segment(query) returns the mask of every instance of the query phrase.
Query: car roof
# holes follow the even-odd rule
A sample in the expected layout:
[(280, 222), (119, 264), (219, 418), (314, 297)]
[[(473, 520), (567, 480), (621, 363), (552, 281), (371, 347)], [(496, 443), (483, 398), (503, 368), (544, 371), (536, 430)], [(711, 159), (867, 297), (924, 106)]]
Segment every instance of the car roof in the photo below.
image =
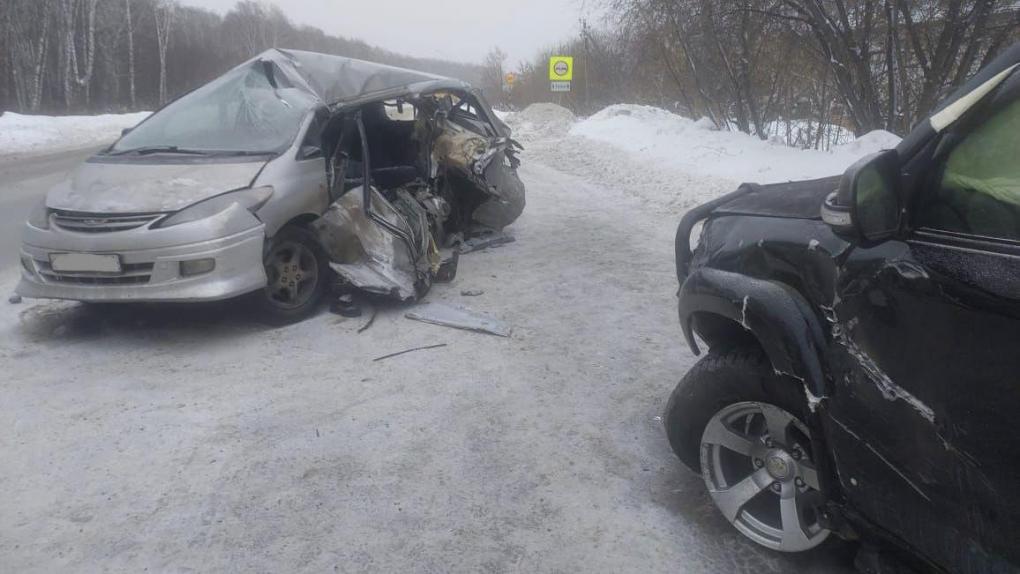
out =
[(313, 94), (328, 105), (385, 98), (395, 98), (400, 96), (444, 89), (470, 90), (471, 86), (463, 81), (418, 71), (345, 57), (306, 51), (274, 48), (264, 52), (242, 65), (268, 61), (276, 64), (293, 79), (298, 79), (301, 87)]

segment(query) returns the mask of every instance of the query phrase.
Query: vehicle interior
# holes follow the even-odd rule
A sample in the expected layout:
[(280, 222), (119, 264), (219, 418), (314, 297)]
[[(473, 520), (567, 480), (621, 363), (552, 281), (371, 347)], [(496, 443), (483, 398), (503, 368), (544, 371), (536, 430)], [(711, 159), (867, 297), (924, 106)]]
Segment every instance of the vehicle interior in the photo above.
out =
[[(433, 215), (445, 221), (447, 231), (459, 231), (467, 226), (473, 212), (485, 199), (483, 177), (472, 173), (472, 163), (490, 150), (492, 138), (498, 135), (492, 125), (480, 117), (467, 99), (448, 93), (435, 93), (413, 99), (400, 99), (370, 102), (344, 112), (340, 119), (329, 122), (323, 133), (324, 149), (330, 159), (327, 166), (332, 196), (334, 200), (364, 182), (364, 151), (366, 147), (372, 185), (388, 200), (395, 201), (398, 190), (406, 190), (419, 199), (433, 196)], [(364, 128), (364, 142), (358, 123)]]

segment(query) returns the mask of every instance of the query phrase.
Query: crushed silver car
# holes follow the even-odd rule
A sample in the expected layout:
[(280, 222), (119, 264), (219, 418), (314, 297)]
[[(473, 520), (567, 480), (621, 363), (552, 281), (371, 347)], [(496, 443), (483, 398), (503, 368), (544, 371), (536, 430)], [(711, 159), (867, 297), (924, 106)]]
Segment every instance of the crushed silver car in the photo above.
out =
[(517, 175), (519, 146), (479, 92), (461, 81), (337, 56), (289, 50), (270, 50), (164, 107), (79, 167), (36, 208), (25, 225), (21, 257), (23, 272), (17, 291), (22, 296), (100, 302), (178, 302), (219, 300), (250, 294), (264, 319), (282, 324), (309, 316), (335, 282), (409, 301), (424, 295), (440, 270), (440, 250), (473, 235), (496, 232), (515, 220), (525, 208), (524, 187)]

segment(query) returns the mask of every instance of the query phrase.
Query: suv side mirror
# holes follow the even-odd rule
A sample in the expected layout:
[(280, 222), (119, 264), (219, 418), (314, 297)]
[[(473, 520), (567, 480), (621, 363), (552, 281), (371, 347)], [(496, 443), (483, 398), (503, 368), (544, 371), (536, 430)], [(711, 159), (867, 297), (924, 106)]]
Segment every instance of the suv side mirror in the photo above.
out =
[(870, 243), (879, 243), (895, 235), (899, 228), (901, 208), (899, 189), (899, 156), (895, 150), (888, 150), (861, 159), (845, 171), (838, 190), (827, 197), (821, 209), (822, 219), (833, 228), (836, 233), (845, 237)]
[(132, 127), (122, 128), (121, 135), (122, 137), (128, 135), (134, 128)]

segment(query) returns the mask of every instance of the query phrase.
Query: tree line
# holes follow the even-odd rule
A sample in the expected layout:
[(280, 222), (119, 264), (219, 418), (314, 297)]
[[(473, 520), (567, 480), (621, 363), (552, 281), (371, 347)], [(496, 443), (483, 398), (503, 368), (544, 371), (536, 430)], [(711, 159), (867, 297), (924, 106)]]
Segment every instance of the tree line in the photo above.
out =
[[(606, 0), (607, 24), (596, 29), (583, 22), (579, 36), (517, 67), (517, 82), (498, 97), (506, 106), (521, 107), (536, 101), (557, 101), (586, 114), (612, 103), (644, 103), (672, 109), (691, 117), (708, 117), (720, 128), (738, 130), (764, 138), (779, 136), (793, 146), (827, 148), (839, 133), (861, 134), (880, 128), (902, 135), (930, 114), (942, 97), (1020, 37), (1020, 4), (1014, 0)], [(575, 56), (574, 86), (570, 95), (550, 95), (546, 58), (555, 53)], [(487, 69), (507, 66), (496, 51), (484, 62)]]
[(481, 66), (401, 55), (355, 40), (329, 35), (314, 27), (294, 25), (277, 5), (249, 0), (241, 1), (223, 16), (207, 10), (180, 5), (176, 0), (1, 0), (0, 5), (0, 109), (28, 113), (84, 113), (152, 109), (208, 81), (255, 54), (275, 46), (334, 54), (416, 69), (475, 82), (480, 78)]

